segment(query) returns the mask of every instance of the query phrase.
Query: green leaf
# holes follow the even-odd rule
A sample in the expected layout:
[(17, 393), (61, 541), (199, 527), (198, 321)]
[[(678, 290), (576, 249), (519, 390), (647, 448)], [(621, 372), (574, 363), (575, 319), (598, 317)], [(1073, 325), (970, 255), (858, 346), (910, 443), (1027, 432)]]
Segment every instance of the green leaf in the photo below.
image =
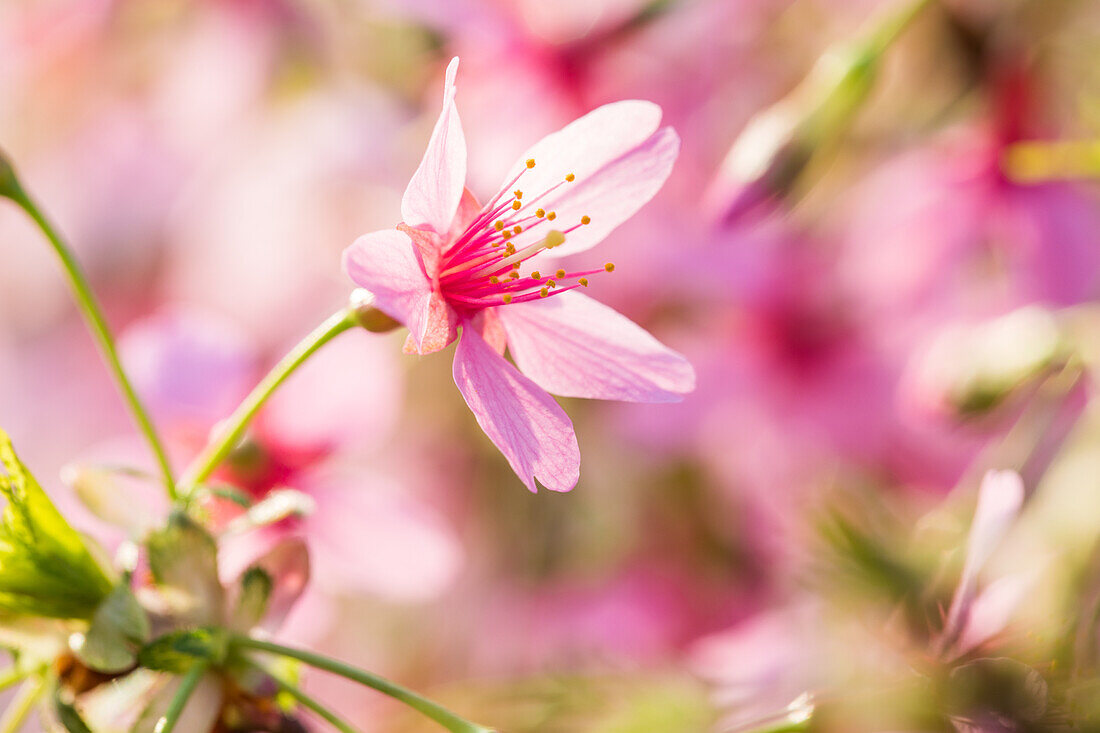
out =
[(224, 590), (219, 580), (217, 566), (217, 550), (214, 538), (192, 519), (182, 512), (174, 512), (164, 529), (151, 533), (146, 540), (150, 568), (159, 589), (170, 596), (177, 607), (178, 619), (181, 624), (199, 626), (222, 624), (224, 612)]
[(95, 670), (108, 673), (122, 672), (135, 666), (138, 649), (149, 640), (151, 632), (149, 619), (128, 586), (120, 583), (96, 611), (87, 633), (74, 635), (70, 640), (70, 647), (83, 663)]
[(112, 584), (104, 570), (95, 560), (81, 535), (68, 524), (33, 477), (19, 460), (6, 433), (0, 430), (0, 492), (7, 501), (0, 522), (0, 611), (63, 619), (89, 619), (111, 590)]
[(198, 628), (198, 629), (175, 631), (158, 638), (142, 648), (138, 655), (138, 662), (144, 668), (176, 674), (184, 674), (196, 664), (202, 662), (214, 666), (219, 666), (224, 663), (228, 650), (228, 635), (224, 630), (217, 628)]

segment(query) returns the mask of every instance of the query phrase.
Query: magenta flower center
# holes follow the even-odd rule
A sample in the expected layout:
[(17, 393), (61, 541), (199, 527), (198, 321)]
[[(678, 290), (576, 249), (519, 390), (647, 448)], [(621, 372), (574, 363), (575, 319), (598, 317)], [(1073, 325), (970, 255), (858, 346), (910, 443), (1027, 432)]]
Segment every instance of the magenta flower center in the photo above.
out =
[(443, 295), (456, 309), (467, 310), (524, 302), (549, 297), (580, 287), (588, 287), (590, 276), (615, 270), (612, 262), (597, 270), (569, 272), (562, 269), (548, 275), (534, 269), (522, 275), (523, 264), (545, 250), (550, 250), (564, 243), (569, 233), (591, 222), (588, 215), (564, 229), (554, 228), (558, 214), (537, 205), (562, 185), (569, 185), (577, 179), (570, 173), (561, 182), (534, 196), (528, 197), (518, 188), (507, 194), (535, 164), (534, 159), (528, 159), (525, 167), (474, 219), (456, 240), (443, 251), (440, 265), (439, 286)]

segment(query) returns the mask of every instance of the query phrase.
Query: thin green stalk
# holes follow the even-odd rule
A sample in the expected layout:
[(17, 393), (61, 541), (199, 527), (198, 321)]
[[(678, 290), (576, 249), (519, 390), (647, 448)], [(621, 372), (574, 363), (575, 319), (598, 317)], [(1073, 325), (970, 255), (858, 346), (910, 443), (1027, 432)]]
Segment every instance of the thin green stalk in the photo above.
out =
[(341, 676), (377, 690), (406, 704), (443, 726), (453, 733), (494, 733), (490, 729), (464, 719), (447, 709), (429, 700), (410, 690), (378, 676), (355, 668), (341, 662), (303, 650), (296, 649), (244, 636), (235, 636), (232, 643), (238, 648), (259, 651), (294, 659), (319, 669)]
[(17, 666), (0, 672), (0, 692), (12, 686), (25, 679), (35, 671), (31, 670), (22, 669)]
[(0, 733), (14, 733), (22, 727), (33, 708), (44, 692), (49, 679), (46, 674), (40, 677), (29, 679), (23, 686), (9, 705), (0, 719)]
[(0, 195), (11, 199), (33, 220), (54, 249), (68, 277), (74, 297), (137, 424), (153, 451), (169, 495), (174, 501), (177, 497), (176, 488), (166, 451), (147, 410), (141, 402), (121, 364), (111, 332), (100, 307), (80, 266), (72, 252), (46, 217), (22, 187), (9, 164), (0, 157)]
[(180, 481), (185, 495), (189, 495), (197, 484), (205, 480), (231, 452), (243, 436), (247, 427), (256, 414), (281, 384), (314, 353), (338, 335), (358, 325), (355, 309), (346, 306), (328, 318), (287, 354), (261, 381), (227, 420), (216, 436), (192, 462), (185, 471)]
[(189, 699), (194, 692), (200, 680), (207, 670), (207, 663), (197, 663), (191, 667), (184, 676), (163, 717), (159, 719), (154, 728), (154, 733), (171, 733), (178, 722), (184, 710)]
[(277, 676), (270, 671), (252, 660), (245, 660), (250, 666), (260, 671), (266, 676), (275, 682), (277, 686), (297, 700), (300, 704), (312, 711), (342, 733), (359, 733), (352, 726), (325, 707), (302, 690), (289, 682)]

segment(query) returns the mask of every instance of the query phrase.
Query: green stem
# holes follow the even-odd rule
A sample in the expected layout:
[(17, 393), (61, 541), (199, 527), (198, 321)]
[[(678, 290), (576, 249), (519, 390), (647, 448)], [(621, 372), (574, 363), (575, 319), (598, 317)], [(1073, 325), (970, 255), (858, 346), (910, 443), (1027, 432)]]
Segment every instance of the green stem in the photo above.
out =
[(408, 689), (373, 674), (360, 670), (338, 661), (303, 650), (296, 649), (244, 636), (235, 636), (232, 643), (239, 648), (250, 649), (273, 654), (297, 660), (314, 667), (341, 676), (377, 690), (406, 704), (443, 726), (453, 733), (492, 733), (492, 730), (466, 720), (447, 709), (427, 699)]
[(0, 692), (12, 686), (25, 679), (32, 674), (35, 670), (29, 670), (21, 669), (17, 666), (0, 672)]
[(6, 196), (19, 206), (37, 225), (57, 254), (68, 277), (74, 297), (137, 424), (153, 451), (169, 495), (174, 501), (177, 497), (176, 488), (166, 451), (147, 410), (143, 406), (121, 364), (114, 341), (101, 309), (79, 264), (56, 230), (19, 183), (10, 167), (5, 165), (4, 176), (0, 177), (0, 196)]
[(163, 717), (160, 718), (154, 728), (154, 733), (171, 733), (181, 716), (189, 699), (194, 692), (200, 680), (207, 670), (207, 663), (195, 663), (184, 676)]
[(44, 692), (49, 679), (45, 674), (39, 678), (29, 679), (19, 691), (16, 696), (9, 704), (0, 721), (0, 733), (14, 733), (22, 727), (31, 711)]
[(289, 682), (277, 676), (270, 671), (252, 660), (246, 660), (248, 665), (260, 671), (266, 676), (272, 680), (284, 691), (296, 699), (300, 704), (309, 709), (343, 733), (357, 733), (356, 729), (329, 710), (302, 690)]
[(186, 469), (180, 482), (185, 495), (189, 495), (197, 484), (207, 479), (239, 442), (252, 419), (280, 385), (315, 352), (338, 335), (358, 325), (354, 308), (343, 308), (327, 319), (284, 357), (261, 381), (227, 420), (216, 436), (192, 462)]

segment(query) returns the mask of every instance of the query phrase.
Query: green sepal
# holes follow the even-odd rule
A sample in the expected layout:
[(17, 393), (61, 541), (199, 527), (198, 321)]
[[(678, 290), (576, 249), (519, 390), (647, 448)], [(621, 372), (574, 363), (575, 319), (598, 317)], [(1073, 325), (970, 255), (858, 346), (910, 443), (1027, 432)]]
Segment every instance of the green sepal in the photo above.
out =
[(83, 537), (66, 522), (37, 482), (18, 458), (6, 433), (0, 430), (0, 492), (7, 501), (0, 522), (0, 611), (59, 619), (89, 619), (110, 592), (112, 584), (107, 574), (94, 558)]
[(274, 582), (270, 574), (262, 568), (257, 566), (252, 566), (247, 569), (240, 579), (239, 584), (239, 594), (231, 614), (230, 620), (233, 627), (246, 631), (259, 624), (266, 613), (274, 586)]
[(63, 698), (61, 687), (56, 687), (53, 694), (53, 702), (54, 712), (58, 721), (67, 733), (94, 733), (73, 705)]
[(185, 513), (177, 511), (172, 514), (166, 527), (149, 535), (146, 539), (150, 569), (156, 583), (160, 589), (188, 599), (186, 615), (178, 620), (182, 623), (200, 626), (222, 623), (224, 610), (224, 591), (218, 576), (216, 542), (210, 534)]
[(120, 583), (98, 608), (86, 633), (72, 637), (70, 643), (71, 650), (87, 666), (98, 671), (109, 673), (122, 672), (133, 667), (137, 660), (137, 651), (150, 640), (151, 632), (150, 623), (147, 615), (128, 586)]
[(144, 668), (176, 674), (185, 674), (197, 663), (204, 663), (210, 666), (222, 666), (228, 654), (229, 636), (225, 630), (214, 627), (171, 632), (154, 640), (141, 649), (138, 655), (138, 663)]

